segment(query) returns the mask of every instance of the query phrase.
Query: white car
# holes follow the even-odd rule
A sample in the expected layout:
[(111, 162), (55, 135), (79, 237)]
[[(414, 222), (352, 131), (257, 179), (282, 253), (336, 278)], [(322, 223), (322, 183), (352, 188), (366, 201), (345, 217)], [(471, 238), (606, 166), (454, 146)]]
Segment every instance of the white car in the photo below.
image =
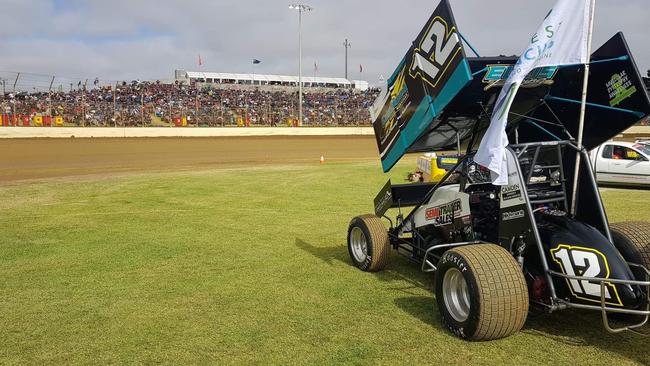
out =
[(616, 142), (610, 141), (591, 151), (590, 155), (594, 171), (595, 171), (598, 183), (630, 185), (650, 185), (650, 145), (643, 143)]

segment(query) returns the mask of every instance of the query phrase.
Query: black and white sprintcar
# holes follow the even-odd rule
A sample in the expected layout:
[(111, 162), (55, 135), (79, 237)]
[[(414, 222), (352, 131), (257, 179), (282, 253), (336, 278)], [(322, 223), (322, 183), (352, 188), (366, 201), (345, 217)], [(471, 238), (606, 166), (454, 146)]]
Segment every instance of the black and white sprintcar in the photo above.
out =
[[(440, 182), (393, 185), (389, 181), (375, 199), (375, 213), (356, 217), (350, 222), (347, 239), (351, 261), (363, 271), (379, 271), (385, 267), (393, 253), (398, 253), (419, 265), (423, 271), (435, 273), (435, 291), (438, 308), (448, 329), (461, 338), (472, 340), (490, 340), (512, 335), (523, 327), (530, 309), (552, 312), (570, 308), (601, 312), (605, 329), (611, 332), (636, 331), (648, 322), (650, 308), (650, 225), (640, 222), (609, 224), (590, 164), (580, 165), (578, 186), (573, 187), (576, 156), (589, 163), (588, 152), (650, 114), (650, 101), (622, 34), (617, 34), (593, 54), (583, 149), (574, 142), (580, 106), (582, 65), (538, 71), (525, 82), (512, 107), (507, 131), (510, 143), (507, 149), (508, 185), (493, 186), (488, 171), (473, 162), (473, 155), (486, 128), (505, 73), (516, 62), (516, 58), (466, 58), (459, 41), (457, 56), (450, 58), (435, 78), (420, 73), (413, 76), (407, 69), (415, 51), (409, 51), (372, 110), (376, 136), (385, 170), (390, 169), (405, 152), (440, 151), (455, 149), (461, 158)], [(608, 103), (607, 81), (624, 73), (636, 90), (613, 109)], [(414, 44), (418, 43), (441, 18), (449, 28), (455, 24), (447, 3), (443, 0)], [(572, 192), (578, 191), (576, 207), (572, 207)], [(391, 208), (395, 215), (390, 219), (387, 213)], [(418, 126), (426, 126), (421, 133)]]

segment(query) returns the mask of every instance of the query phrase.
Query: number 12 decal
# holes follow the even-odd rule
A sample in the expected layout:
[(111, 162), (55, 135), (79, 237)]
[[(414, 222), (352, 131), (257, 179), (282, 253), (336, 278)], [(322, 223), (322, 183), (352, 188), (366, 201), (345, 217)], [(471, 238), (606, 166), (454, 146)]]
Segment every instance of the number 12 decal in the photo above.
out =
[[(564, 274), (572, 276), (589, 277), (609, 278), (610, 272), (606, 257), (600, 252), (594, 249), (561, 244), (551, 251), (554, 261), (559, 264)], [(592, 282), (588, 280), (567, 279), (569, 289), (573, 295), (577, 298), (589, 301), (600, 302), (601, 296), (601, 285), (597, 282)], [(606, 300), (611, 300), (606, 303), (612, 305), (623, 306), (617, 292), (616, 287), (609, 283), (606, 283), (604, 288)], [(612, 292), (616, 298), (611, 302), (609, 302), (613, 299)]]
[[(416, 78), (418, 74), (429, 84), (435, 88), (442, 74), (446, 70), (450, 63), (461, 50), (460, 43), (460, 39), (454, 25), (450, 30), (446, 21), (438, 15), (429, 26), (420, 44), (414, 51), (412, 63), (410, 67), (409, 74), (412, 78)], [(421, 74), (422, 71), (427, 77)]]

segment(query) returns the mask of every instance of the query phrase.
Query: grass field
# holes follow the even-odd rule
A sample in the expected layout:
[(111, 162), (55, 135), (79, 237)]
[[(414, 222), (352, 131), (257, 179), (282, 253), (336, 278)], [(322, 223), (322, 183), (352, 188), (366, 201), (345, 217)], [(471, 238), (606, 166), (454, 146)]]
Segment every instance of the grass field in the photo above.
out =
[[(604, 331), (598, 314), (569, 312), (530, 318), (522, 332), (508, 339), (474, 344), (456, 339), (442, 328), (432, 292), (432, 278), (400, 258), (394, 258), (387, 271), (376, 274), (362, 273), (350, 265), (345, 242), (346, 229), (351, 216), (372, 211), (372, 199), (386, 179), (375, 162), (346, 162), (331, 164), (254, 167), (202, 171), (113, 175), (79, 178), (61, 178), (0, 186), (0, 364), (105, 364), (109, 363), (182, 364), (304, 364), (308, 365), (337, 364), (387, 365), (406, 364), (519, 365), (617, 365), (650, 364), (647, 340), (633, 334), (609, 335)], [(650, 191), (610, 190), (603, 192), (612, 222), (630, 218), (650, 220)], [(392, 176), (399, 182), (413, 161), (401, 164)]]

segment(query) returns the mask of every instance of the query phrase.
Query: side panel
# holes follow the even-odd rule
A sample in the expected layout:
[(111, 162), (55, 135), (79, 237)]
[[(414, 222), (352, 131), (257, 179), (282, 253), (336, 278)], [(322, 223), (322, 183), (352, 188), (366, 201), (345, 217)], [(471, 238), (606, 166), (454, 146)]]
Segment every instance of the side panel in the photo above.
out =
[(431, 225), (438, 227), (444, 226), (452, 224), (457, 220), (466, 218), (468, 221), (470, 216), (469, 195), (459, 191), (459, 185), (449, 185), (438, 189), (427, 204), (419, 208), (414, 217), (415, 225), (418, 228)]
[[(587, 110), (584, 128), (584, 145), (589, 151), (614, 137), (640, 121), (645, 120), (650, 113), (650, 99), (628, 46), (622, 33), (618, 33), (591, 55), (591, 60)], [(562, 123), (573, 136), (577, 136), (581, 102), (583, 66), (578, 65), (559, 68), (555, 81), (545, 100), (560, 118)], [(521, 142), (540, 141), (549, 139), (530, 128), (530, 135), (524, 130), (520, 131)], [(532, 116), (549, 121), (556, 120), (545, 108), (539, 108)], [(560, 130), (545, 124), (546, 129), (559, 136), (563, 136)], [(567, 176), (572, 175), (567, 171)]]
[(382, 163), (382, 167), (385, 172), (389, 171), (405, 153), (410, 146), (421, 136), (449, 103), (472, 79), (469, 63), (465, 56), (448, 0), (442, 0), (406, 54), (397, 69), (389, 79), (386, 87), (380, 95), (371, 109), (371, 116)]
[(535, 243), (535, 239), (532, 230), (533, 223), (527, 208), (525, 194), (524, 184), (518, 172), (517, 163), (515, 157), (512, 153), (506, 153), (509, 173), (508, 179), (508, 185), (501, 187), (500, 201), (499, 240), (501, 245), (508, 249), (512, 244), (514, 239), (520, 236), (525, 237), (525, 241), (528, 247), (532, 248)]
[[(539, 232), (547, 252), (550, 269), (565, 274), (586, 277), (593, 277), (629, 280), (635, 280), (634, 275), (625, 261), (613, 244), (600, 232), (595, 228), (591, 226), (564, 216), (560, 217), (545, 215), (539, 219)], [(595, 305), (600, 303), (600, 284), (584, 280), (571, 280), (555, 277), (554, 282), (559, 298), (571, 298), (574, 302)], [(616, 307), (638, 308), (643, 302), (643, 295), (637, 286), (606, 284), (606, 290), (605, 295), (607, 304)]]

